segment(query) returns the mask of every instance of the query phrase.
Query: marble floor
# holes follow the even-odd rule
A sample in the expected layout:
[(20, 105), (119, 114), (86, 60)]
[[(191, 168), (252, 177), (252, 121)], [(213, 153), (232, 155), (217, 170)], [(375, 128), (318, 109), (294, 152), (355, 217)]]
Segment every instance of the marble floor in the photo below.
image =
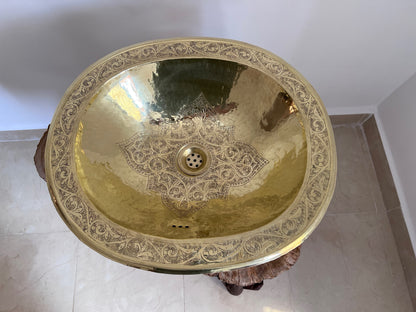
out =
[(229, 295), (217, 280), (203, 275), (187, 276), (157, 274), (130, 268), (106, 259), (83, 245), (66, 227), (51, 204), (46, 185), (37, 175), (32, 160), (37, 141), (0, 142), (0, 311), (54, 311), (98, 312), (133, 311), (259, 311), (263, 312), (356, 311), (413, 311), (401, 264), (365, 139), (360, 126), (335, 126), (335, 131), (339, 162), (338, 182), (334, 199), (323, 221), (302, 247), (300, 259), (293, 269), (272, 280), (265, 281), (264, 287), (258, 292), (245, 290), (239, 298)]

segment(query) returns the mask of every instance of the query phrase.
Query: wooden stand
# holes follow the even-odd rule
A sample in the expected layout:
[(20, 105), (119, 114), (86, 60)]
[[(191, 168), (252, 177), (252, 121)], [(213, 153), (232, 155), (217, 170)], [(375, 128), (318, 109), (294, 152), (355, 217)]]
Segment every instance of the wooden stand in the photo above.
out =
[(45, 165), (45, 161), (44, 157), (46, 145), (47, 136), (49, 129), (49, 125), (48, 128), (42, 136), (37, 146), (37, 148), (34, 157), (34, 162), (38, 173), (41, 178), (46, 181)]
[(277, 259), (264, 264), (245, 268), (212, 274), (208, 274), (209, 276), (216, 277), (223, 282), (224, 285), (230, 294), (237, 296), (241, 294), (244, 289), (253, 290), (259, 290), (263, 285), (263, 281), (266, 279), (271, 279), (277, 277), (282, 272), (290, 269), (297, 261), (300, 255), (300, 246)]
[[(211, 274), (206, 274), (210, 276), (216, 277), (223, 282), (224, 285), (230, 294), (237, 296), (241, 294), (244, 289), (253, 290), (259, 290), (263, 285), (263, 281), (266, 279), (271, 279), (277, 277), (282, 272), (290, 269), (297, 261), (300, 255), (300, 246), (285, 255), (273, 261), (260, 265), (239, 269), (223, 272)], [(45, 166), (44, 154), (49, 126), (45, 133), (44, 133), (37, 146), (37, 149), (34, 158), (35, 165), (38, 173), (41, 178), (46, 181)]]

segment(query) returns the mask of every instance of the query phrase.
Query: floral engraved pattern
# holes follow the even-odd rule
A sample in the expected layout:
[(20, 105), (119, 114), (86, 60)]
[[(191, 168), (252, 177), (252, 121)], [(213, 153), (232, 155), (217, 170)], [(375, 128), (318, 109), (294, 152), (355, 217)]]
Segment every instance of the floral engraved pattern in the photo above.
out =
[[(204, 207), (208, 200), (216, 198), (226, 198), (229, 188), (243, 185), (249, 182), (252, 177), (269, 162), (259, 155), (257, 151), (250, 145), (234, 140), (232, 128), (223, 126), (213, 118), (195, 118), (184, 120), (176, 124), (153, 125), (154, 131), (152, 136), (139, 133), (119, 145), (130, 167), (141, 174), (148, 177), (147, 188), (161, 194), (163, 204), (180, 216), (186, 216)], [(177, 170), (176, 163), (176, 155), (183, 145), (195, 143), (203, 146), (212, 158), (209, 170), (198, 176), (188, 176)]]
[[(175, 39), (141, 44), (123, 49), (92, 65), (87, 71), (77, 78), (65, 94), (50, 126), (45, 156), (47, 179), (53, 200), (64, 219), (73, 232), (91, 247), (119, 262), (144, 269), (172, 272), (210, 272), (214, 270), (223, 270), (240, 265), (258, 263), (280, 256), (282, 252), (294, 248), (304, 240), (317, 225), (327, 209), (335, 187), (336, 169), (336, 155), (334, 139), (329, 119), (317, 94), (309, 84), (287, 64), (276, 56), (263, 50), (243, 43), (218, 39)], [(290, 207), (279, 217), (262, 228), (236, 236), (180, 241), (149, 236), (129, 230), (103, 216), (88, 199), (78, 184), (73, 149), (79, 121), (93, 95), (108, 79), (131, 67), (150, 62), (184, 57), (211, 58), (235, 62), (252, 67), (270, 76), (280, 84), (295, 102), (302, 117), (308, 146), (308, 163), (303, 185), (297, 197)], [(150, 166), (169, 166), (161, 159), (156, 159), (142, 168), (143, 172), (149, 172)], [(218, 140), (225, 139), (227, 143), (232, 141), (232, 132), (220, 127), (224, 134), (216, 136)], [(173, 132), (170, 140), (183, 140), (183, 131)], [(208, 125), (203, 133), (205, 140), (212, 140)], [(148, 144), (144, 141), (140, 144)]]

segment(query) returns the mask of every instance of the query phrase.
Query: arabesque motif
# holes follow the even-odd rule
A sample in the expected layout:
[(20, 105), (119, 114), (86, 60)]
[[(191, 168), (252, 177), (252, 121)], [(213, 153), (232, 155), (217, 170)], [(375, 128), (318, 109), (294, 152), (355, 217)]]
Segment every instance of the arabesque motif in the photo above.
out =
[[(153, 135), (146, 135), (139, 133), (119, 144), (129, 166), (139, 173), (148, 177), (147, 188), (161, 194), (163, 204), (180, 216), (187, 216), (205, 206), (208, 200), (218, 198), (226, 198), (229, 188), (243, 185), (249, 182), (254, 175), (269, 162), (259, 155), (257, 151), (250, 145), (234, 140), (232, 128), (221, 125), (214, 117), (204, 118), (197, 118), (187, 119), (175, 124), (171, 123), (153, 126)], [(191, 143), (199, 144), (205, 147), (211, 158), (210, 169), (203, 174), (196, 176), (187, 176), (178, 171), (176, 164), (176, 156), (181, 147)]]
[[(93, 65), (74, 82), (63, 98), (50, 128), (46, 152), (47, 179), (55, 204), (70, 228), (90, 246), (111, 258), (120, 262), (145, 269), (170, 272), (209, 272), (234, 268), (244, 265), (262, 263), (273, 259), (302, 243), (316, 226), (325, 212), (333, 193), (336, 173), (336, 158), (334, 141), (330, 123), (318, 96), (309, 84), (286, 63), (274, 55), (261, 49), (243, 43), (218, 39), (177, 39), (140, 44), (114, 53)], [(184, 57), (211, 58), (237, 62), (259, 70), (276, 80), (294, 100), (303, 119), (308, 147), (308, 162), (304, 183), (295, 201), (279, 218), (254, 232), (233, 236), (210, 239), (185, 240), (179, 241), (149, 236), (126, 229), (108, 219), (99, 213), (85, 196), (77, 180), (73, 154), (73, 146), (80, 117), (92, 96), (108, 79), (129, 68), (143, 63)]]

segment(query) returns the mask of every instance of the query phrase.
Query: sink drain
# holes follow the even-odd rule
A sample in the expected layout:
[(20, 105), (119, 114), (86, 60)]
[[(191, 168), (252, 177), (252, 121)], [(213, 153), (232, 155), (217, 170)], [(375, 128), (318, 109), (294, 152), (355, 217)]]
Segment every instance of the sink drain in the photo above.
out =
[(202, 174), (204, 172), (209, 168), (210, 159), (209, 154), (201, 145), (192, 143), (186, 145), (181, 148), (177, 154), (177, 163), (178, 167), (182, 173), (193, 176)]
[(203, 159), (200, 154), (195, 152), (196, 153), (192, 153), (187, 156), (186, 163), (187, 164), (189, 168), (198, 168), (203, 165)]

